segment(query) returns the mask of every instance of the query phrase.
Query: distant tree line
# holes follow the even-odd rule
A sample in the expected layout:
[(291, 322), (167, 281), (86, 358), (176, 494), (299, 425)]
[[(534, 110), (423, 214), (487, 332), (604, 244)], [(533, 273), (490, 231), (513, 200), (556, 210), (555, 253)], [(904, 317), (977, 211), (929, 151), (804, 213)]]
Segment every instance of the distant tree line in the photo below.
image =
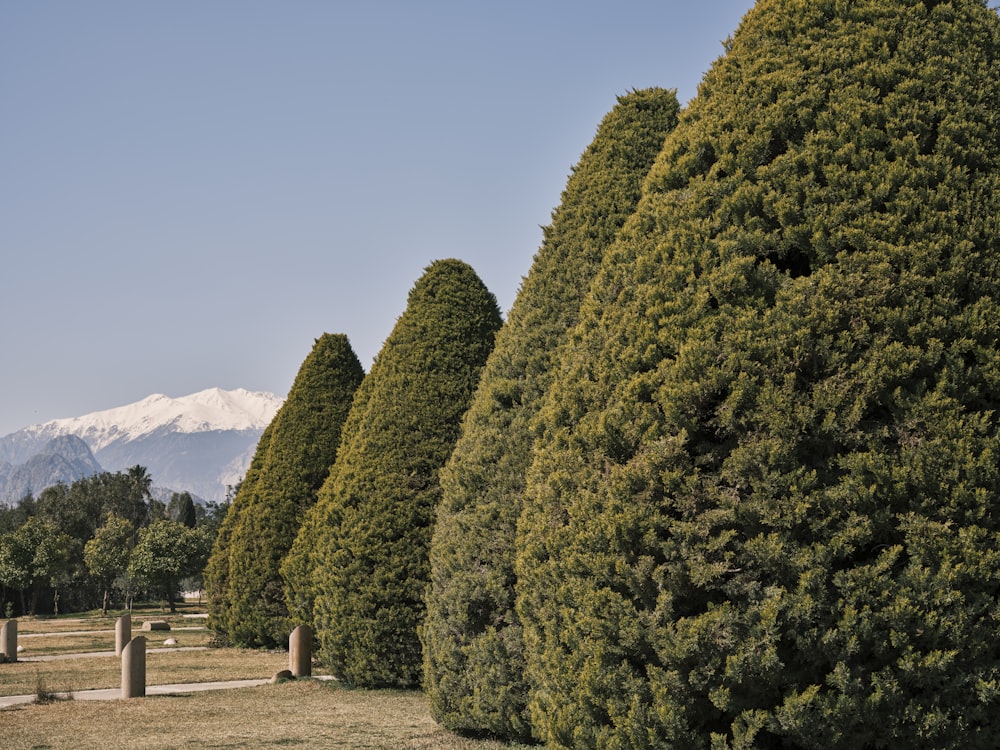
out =
[(156, 597), (168, 602), (172, 610), (181, 586), (201, 587), (201, 575), (226, 506), (210, 503), (204, 506), (195, 503), (189, 492), (175, 493), (166, 504), (150, 495), (152, 479), (144, 467), (136, 466), (124, 472), (104, 472), (66, 484), (61, 483), (43, 490), (37, 498), (28, 495), (14, 506), (0, 509), (0, 615), (33, 615), (128, 607), (134, 598)]

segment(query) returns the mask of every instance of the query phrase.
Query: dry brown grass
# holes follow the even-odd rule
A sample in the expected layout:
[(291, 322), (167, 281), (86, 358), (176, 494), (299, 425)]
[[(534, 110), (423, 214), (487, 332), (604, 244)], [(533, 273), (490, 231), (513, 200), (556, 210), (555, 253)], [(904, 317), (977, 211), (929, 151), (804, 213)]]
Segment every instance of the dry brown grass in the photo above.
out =
[[(269, 678), (280, 670), (288, 668), (288, 654), (284, 652), (272, 652), (227, 648), (202, 651), (179, 651), (147, 654), (147, 685), (263, 678)], [(73, 692), (82, 690), (118, 687), (121, 683), (121, 661), (113, 655), (105, 657), (80, 658), (41, 662), (20, 662), (0, 665), (0, 695), (26, 695), (35, 693), (37, 685), (41, 684), (50, 692)]]
[[(113, 634), (118, 616), (126, 613), (126, 611), (111, 611), (106, 617), (97, 612), (88, 614), (56, 617), (43, 616), (18, 618), (18, 635), (33, 633), (47, 633), (92, 630), (109, 630)], [(161, 620), (169, 622), (173, 626), (187, 626), (204, 625), (204, 620), (199, 618), (185, 617), (185, 614), (204, 614), (205, 609), (191, 604), (178, 606), (178, 611), (172, 615), (165, 609), (153, 606), (137, 607), (131, 614), (133, 629), (141, 629), (142, 624), (148, 620)]]
[[(247, 748), (303, 747), (366, 750), (500, 750), (519, 746), (460, 738), (440, 728), (431, 718), (425, 696), (416, 692), (347, 690), (333, 683), (305, 680), (277, 685), (109, 701), (70, 700), (0, 709), (0, 746), (6, 750), (110, 749)], [(147, 685), (268, 678), (289, 665), (287, 652), (222, 648), (147, 654)], [(0, 695), (39, 695), (118, 687), (121, 679), (120, 658), (109, 656), (0, 664)], [(44, 633), (48, 635), (20, 640), (28, 655), (113, 651), (115, 618), (20, 619), (19, 634)], [(198, 626), (202, 621), (153, 611), (144, 615), (133, 613), (133, 635), (146, 635), (150, 650), (169, 637), (177, 638), (180, 646), (208, 644), (209, 631), (182, 631), (175, 628)], [(145, 619), (167, 619), (175, 630), (146, 632), (137, 629)], [(65, 632), (107, 631), (89, 635), (58, 635)]]
[[(26, 637), (19, 633), (19, 643), (25, 650), (20, 654), (20, 658), (65, 654), (111, 651), (115, 649), (115, 634), (113, 629), (77, 634), (63, 634), (52, 632), (41, 635)], [(147, 637), (147, 648), (164, 648), (164, 641), (169, 638), (177, 639), (177, 647), (202, 647), (210, 645), (211, 633), (203, 626), (181, 625), (170, 631), (144, 631), (132, 629), (132, 637), (142, 635)], [(198, 628), (189, 630), (184, 628)]]
[(27, 634), (50, 633), (91, 630), (109, 630), (113, 636), (116, 618), (46, 618), (22, 617), (17, 620), (19, 637)]
[(347, 690), (328, 683), (309, 680), (244, 689), (152, 697), (127, 701), (73, 701), (0, 710), (0, 735), (9, 750), (109, 749), (248, 748), (300, 747), (305, 748), (349, 748), (353, 750), (497, 750), (514, 747), (503, 743), (463, 739), (443, 730), (431, 719), (424, 696), (416, 692)]

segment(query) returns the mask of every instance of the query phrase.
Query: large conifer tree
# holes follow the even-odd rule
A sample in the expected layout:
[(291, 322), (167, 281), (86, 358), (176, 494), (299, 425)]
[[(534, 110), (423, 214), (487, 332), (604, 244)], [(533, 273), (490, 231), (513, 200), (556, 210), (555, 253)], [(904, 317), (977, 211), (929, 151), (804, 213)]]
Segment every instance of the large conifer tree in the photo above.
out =
[(642, 203), (603, 265), (567, 346), (545, 405), (519, 531), (518, 593), (538, 728), (551, 747), (794, 748), (991, 748), (1000, 736), (1000, 504), (997, 448), (1000, 392), (997, 324), (1000, 314), (1000, 22), (980, 0), (759, 0), (703, 83), (651, 172)]
[(456, 448), (441, 475), (443, 495), (431, 548), (432, 571), (426, 622), (422, 634), (425, 669), (424, 685), (436, 719), (452, 730), (514, 738), (530, 738), (520, 625), (514, 611), (514, 537), (532, 445), (531, 423), (551, 376), (551, 355), (576, 320), (580, 304), (605, 250), (638, 203), (642, 182), (676, 121), (679, 107), (674, 92), (652, 88), (620, 97), (571, 175), (544, 240), (485, 367)]
[[(317, 502), (306, 511), (295, 540), (281, 564), (279, 571), (283, 579), (286, 604), (291, 626), (314, 625), (314, 608), (316, 592), (314, 581), (314, 571), (321, 563), (320, 544), (323, 537), (336, 522), (332, 514), (336, 509), (332, 503), (324, 500), (326, 494), (323, 490), (332, 482), (331, 476), (337, 466), (335, 462), (317, 496)], [(355, 392), (349, 412), (341, 431), (341, 445), (349, 444), (353, 441), (366, 413), (366, 405), (372, 389), (373, 379), (367, 376)]]
[(221, 606), (217, 604), (216, 627), (226, 632), (234, 643), (247, 646), (283, 646), (287, 640), (289, 623), (279, 566), (294, 541), (306, 510), (314, 504), (316, 495), (336, 457), (342, 426), (364, 373), (359, 361), (344, 334), (323, 334), (301, 366), (287, 397), (271, 424), (267, 441), (262, 440), (253, 464), (256, 469), (241, 486), (231, 509), (235, 521), (227, 528), (226, 549), (218, 553), (228, 555), (227, 586), (221, 596)]
[(408, 304), (371, 368), (362, 398), (356, 400), (338, 459), (322, 489), (311, 533), (320, 532), (313, 573), (315, 630), (321, 646), (320, 656), (342, 680), (361, 686), (412, 686), (420, 683), (421, 651), (417, 632), (425, 611), (423, 596), (429, 577), (428, 551), (440, 490), (438, 473), (455, 445), (461, 422), (502, 320), (495, 299), (468, 265), (455, 259), (432, 263), (410, 292)]
[(236, 489), (223, 518), (213, 543), (203, 576), (209, 617), (207, 622), (208, 628), (228, 640), (228, 624), (230, 597), (230, 548), (233, 532), (237, 525), (240, 514), (249, 502), (265, 459), (275, 421), (272, 419), (262, 433), (246, 473)]

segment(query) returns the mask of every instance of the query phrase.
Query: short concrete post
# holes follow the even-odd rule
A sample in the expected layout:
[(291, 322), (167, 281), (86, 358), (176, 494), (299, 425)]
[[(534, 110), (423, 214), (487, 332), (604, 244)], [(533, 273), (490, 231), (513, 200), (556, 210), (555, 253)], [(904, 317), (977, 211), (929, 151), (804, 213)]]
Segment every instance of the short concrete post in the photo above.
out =
[(119, 617), (116, 622), (115, 635), (115, 648), (117, 656), (121, 656), (123, 648), (131, 639), (131, 614), (126, 614)]
[(0, 629), (0, 652), (4, 657), (7, 662), (17, 662), (17, 620), (8, 620)]
[(312, 631), (308, 625), (302, 625), (295, 628), (290, 635), (289, 644), (289, 669), (295, 677), (311, 676), (311, 665)]
[(122, 698), (126, 699), (140, 697), (144, 697), (146, 693), (146, 637), (138, 636), (129, 641), (122, 649)]

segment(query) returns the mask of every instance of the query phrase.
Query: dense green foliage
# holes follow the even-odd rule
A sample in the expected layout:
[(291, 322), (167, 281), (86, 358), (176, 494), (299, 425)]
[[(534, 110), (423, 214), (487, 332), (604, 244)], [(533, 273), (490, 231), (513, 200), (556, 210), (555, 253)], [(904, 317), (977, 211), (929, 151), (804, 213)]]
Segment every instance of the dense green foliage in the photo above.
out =
[(168, 508), (150, 495), (152, 480), (144, 467), (136, 466), (125, 472), (106, 472), (83, 478), (70, 485), (60, 484), (45, 489), (37, 499), (29, 495), (12, 508), (0, 508), (0, 611), (24, 614), (42, 614), (81, 611), (99, 606), (106, 612), (115, 602), (120, 607), (137, 595), (160, 595), (171, 602), (181, 583), (196, 587), (218, 527), (217, 505), (195, 506), (189, 494), (176, 495), (175, 509), (187, 524), (170, 524), (184, 529), (185, 547), (179, 577), (148, 576), (137, 558), (136, 543), (150, 525), (163, 520)]
[(520, 625), (514, 611), (514, 535), (533, 443), (530, 425), (551, 378), (552, 354), (576, 320), (580, 304), (605, 251), (638, 202), (643, 181), (677, 119), (679, 107), (674, 92), (656, 89), (631, 92), (604, 118), (595, 137), (571, 175), (538, 254), (491, 352), (455, 449), (441, 476), (442, 496), (431, 548), (431, 585), (427, 598), (427, 616), (423, 630), (424, 684), (436, 719), (450, 729), (513, 738), (530, 738)]
[(113, 589), (117, 581), (126, 575), (129, 562), (136, 538), (136, 529), (130, 521), (114, 513), (108, 513), (104, 524), (96, 530), (93, 537), (85, 543), (83, 551), (84, 561), (91, 574), (102, 586), (102, 613), (107, 614)]
[(707, 76), (650, 174), (640, 207), (609, 252), (563, 354), (545, 405), (518, 536), (518, 610), (524, 629), (535, 728), (552, 748), (994, 748), (1000, 735), (1000, 520), (997, 442), (1000, 399), (1000, 63), (998, 15), (976, 0), (760, 0)]
[[(25, 614), (88, 609), (98, 605), (104, 597), (107, 579), (92, 575), (84, 556), (85, 545), (93, 538), (110, 513), (123, 518), (135, 529), (147, 524), (162, 512), (163, 505), (150, 496), (151, 479), (143, 467), (135, 466), (124, 472), (105, 472), (78, 480), (70, 485), (58, 484), (46, 489), (36, 498), (29, 495), (13, 507), (0, 510), (0, 603), (8, 602), (14, 610)], [(123, 590), (125, 581), (116, 581), (112, 594)]]
[(180, 523), (192, 529), (197, 523), (197, 513), (195, 504), (191, 495), (188, 491), (180, 493), (173, 493), (169, 501), (166, 506), (165, 512), (168, 519)]
[[(316, 592), (313, 572), (320, 563), (320, 542), (328, 527), (335, 523), (330, 515), (334, 510), (329, 502), (320, 502), (324, 496), (321, 488), (317, 502), (307, 511), (291, 548), (281, 564), (280, 570), (285, 586), (285, 598), (291, 626), (306, 624), (314, 626), (314, 607)], [(372, 377), (366, 377), (355, 392), (350, 410), (341, 431), (341, 445), (349, 444), (357, 433), (366, 412), (366, 403), (371, 393)], [(329, 474), (324, 484), (330, 484)]]
[(128, 575), (137, 586), (153, 593), (161, 594), (168, 601), (170, 612), (176, 612), (175, 595), (182, 579), (196, 574), (205, 567), (212, 542), (196, 529), (164, 518), (157, 520), (140, 530), (138, 540), (129, 557)]
[(273, 418), (262, 433), (246, 473), (235, 489), (218, 529), (203, 575), (208, 608), (208, 627), (218, 633), (228, 633), (230, 577), (230, 551), (233, 533), (242, 512), (249, 502), (267, 454), (275, 421)]
[(227, 587), (221, 591), (214, 588), (210, 596), (215, 600), (213, 626), (224, 633), (236, 644), (248, 646), (282, 646), (288, 641), (289, 621), (279, 567), (295, 539), (306, 510), (315, 503), (316, 495), (336, 457), (342, 428), (355, 392), (365, 373), (344, 334), (323, 334), (301, 366), (287, 397), (272, 422), (266, 439), (258, 445), (259, 465), (250, 481), (244, 480), (231, 509), (234, 519), (213, 553), (228, 555)]
[[(72, 580), (73, 572), (72, 562), (78, 541), (60, 529), (58, 525), (48, 518), (34, 516), (27, 519), (19, 528), (0, 537), (0, 580), (4, 585), (22, 591), (22, 612), (31, 615), (36, 615), (39, 595), (43, 587), (50, 587), (56, 592)], [(30, 593), (29, 603), (26, 608), (23, 601), (25, 591)], [(55, 607), (58, 612), (58, 593), (55, 594)]]
[(440, 490), (438, 473), (454, 447), (462, 419), (502, 321), (495, 299), (468, 265), (456, 260), (441, 260), (430, 265), (411, 290), (407, 306), (383, 346), (352, 409), (338, 457), (320, 493), (315, 518), (304, 527), (320, 536), (316, 543), (302, 535), (297, 541), (299, 560), (303, 544), (314, 545), (312, 577), (315, 626), (322, 658), (342, 680), (360, 686), (413, 685), (420, 683), (421, 655), (418, 628), (425, 612), (423, 596), (429, 577), (428, 549)]

